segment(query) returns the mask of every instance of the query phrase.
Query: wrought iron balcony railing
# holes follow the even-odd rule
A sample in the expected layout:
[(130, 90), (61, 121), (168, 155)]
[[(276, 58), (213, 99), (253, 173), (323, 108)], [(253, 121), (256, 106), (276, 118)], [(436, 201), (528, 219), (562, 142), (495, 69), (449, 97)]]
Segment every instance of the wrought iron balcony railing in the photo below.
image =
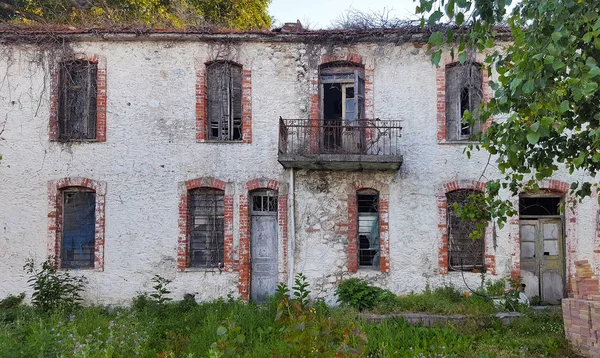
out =
[(355, 121), (319, 119), (279, 119), (279, 161), (285, 167), (295, 167), (311, 169), (398, 169), (402, 162), (402, 157), (399, 152), (399, 142), (402, 127), (399, 120), (368, 120), (364, 119)]

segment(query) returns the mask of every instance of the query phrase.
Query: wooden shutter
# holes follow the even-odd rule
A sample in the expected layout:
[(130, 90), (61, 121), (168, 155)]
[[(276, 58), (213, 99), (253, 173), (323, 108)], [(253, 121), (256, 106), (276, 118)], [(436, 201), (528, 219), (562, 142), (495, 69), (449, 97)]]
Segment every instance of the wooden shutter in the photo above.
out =
[(216, 140), (242, 140), (242, 72), (239, 66), (225, 62), (219, 62), (208, 65), (207, 72), (208, 117), (208, 129), (209, 139)]
[(356, 108), (355, 106), (356, 119), (365, 119), (365, 78), (363, 70), (355, 70), (355, 86)]
[(63, 140), (71, 140), (96, 139), (96, 110), (97, 88), (97, 64), (87, 61), (80, 60), (61, 63), (59, 73), (58, 113), (59, 133), (59, 138)]
[(457, 65), (446, 68), (446, 86), (445, 90), (446, 96), (446, 139), (450, 141), (455, 141), (460, 139), (459, 135), (461, 119), (460, 106), (460, 96), (463, 83), (461, 78), (462, 70), (462, 66)]
[[(474, 114), (478, 109), (483, 99), (483, 80), (482, 76), (481, 67), (477, 64), (471, 64), (468, 69), (469, 75), (469, 80), (468, 87), (469, 85), (470, 103), (470, 112)], [(481, 132), (481, 123), (476, 117), (472, 129), (473, 134)]]

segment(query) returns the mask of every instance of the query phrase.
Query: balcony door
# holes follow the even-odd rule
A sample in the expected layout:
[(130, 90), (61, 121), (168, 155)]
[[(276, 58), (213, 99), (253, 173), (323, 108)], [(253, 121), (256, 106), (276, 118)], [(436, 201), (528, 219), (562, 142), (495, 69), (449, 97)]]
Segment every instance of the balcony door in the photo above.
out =
[(319, 148), (322, 153), (353, 154), (359, 154), (365, 152), (365, 126), (361, 121), (364, 117), (365, 80), (363, 68), (338, 65), (320, 69), (320, 106), (321, 122), (320, 144)]

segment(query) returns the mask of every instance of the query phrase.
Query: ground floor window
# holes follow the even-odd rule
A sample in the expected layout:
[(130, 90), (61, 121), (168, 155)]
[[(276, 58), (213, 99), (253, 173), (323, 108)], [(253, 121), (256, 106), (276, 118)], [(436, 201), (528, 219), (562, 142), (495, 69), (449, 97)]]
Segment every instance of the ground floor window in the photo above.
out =
[(379, 192), (370, 189), (357, 192), (358, 238), (358, 255), (359, 267), (380, 269), (380, 246), (379, 223)]

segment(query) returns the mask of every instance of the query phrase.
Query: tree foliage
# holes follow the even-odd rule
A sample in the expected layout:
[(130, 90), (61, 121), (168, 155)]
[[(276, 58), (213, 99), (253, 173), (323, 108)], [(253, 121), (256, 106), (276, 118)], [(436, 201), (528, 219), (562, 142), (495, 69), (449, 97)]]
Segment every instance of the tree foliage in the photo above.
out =
[[(497, 196), (501, 188), (509, 189), (514, 196), (523, 190), (537, 190), (539, 181), (553, 177), (559, 169), (585, 179), (571, 183), (571, 192), (580, 199), (590, 195), (599, 182), (593, 179), (600, 169), (600, 3), (594, 0), (522, 0), (509, 12), (510, 0), (421, 0), (416, 10), (423, 14), (422, 25), (435, 29), (428, 41), (432, 51), (432, 63), (439, 65), (443, 47), (452, 48), (451, 54), (463, 63), (471, 50), (486, 53), (485, 68), (491, 76), (494, 71), (499, 78), (489, 84), (495, 92), (494, 98), (482, 107), (475, 118), (484, 122), (491, 117), (495, 118), (489, 129), (478, 138), (483, 148), (493, 155), (499, 171), (503, 174), (502, 179), (488, 182), (488, 193), (479, 199), (486, 210), (480, 219), (506, 219), (506, 214), (515, 214), (508, 201), (498, 201)], [(499, 43), (499, 26), (511, 32), (513, 41)], [(450, 26), (435, 28), (445, 15), (451, 22)]]
[(271, 24), (271, 19), (267, 12), (271, 0), (0, 0), (0, 20), (29, 23), (34, 22), (42, 23), (103, 26), (112, 25), (145, 25), (155, 27), (178, 28), (192, 26), (215, 25), (244, 30), (269, 28)]

